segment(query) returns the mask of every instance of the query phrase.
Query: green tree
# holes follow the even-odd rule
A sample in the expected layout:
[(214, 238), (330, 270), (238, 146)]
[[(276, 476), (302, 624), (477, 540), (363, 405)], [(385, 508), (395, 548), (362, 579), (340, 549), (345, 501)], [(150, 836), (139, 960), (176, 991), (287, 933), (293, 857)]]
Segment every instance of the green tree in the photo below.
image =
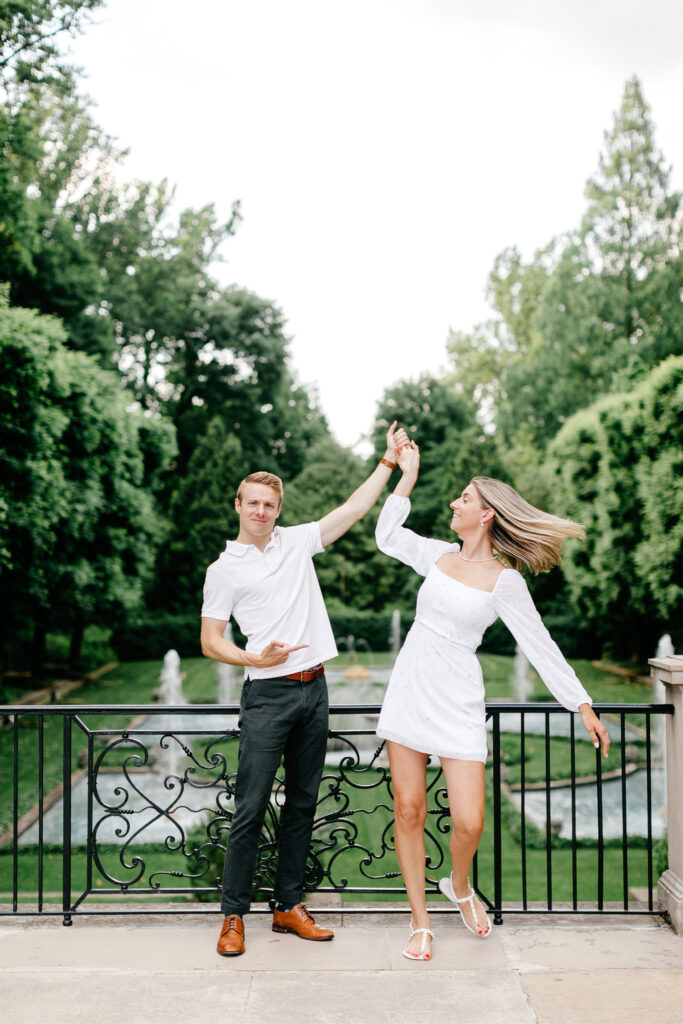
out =
[(623, 98), (600, 155), (598, 171), (587, 183), (587, 209), (579, 229), (545, 248), (526, 265), (515, 250), (506, 251), (497, 260), (489, 282), (489, 294), (498, 317), (469, 336), (452, 336), (450, 343), (455, 382), (473, 395), (483, 421), (495, 425), (504, 446), (514, 451), (524, 473), (531, 477), (547, 444), (570, 415), (606, 392), (629, 389), (665, 356), (683, 351), (683, 329), (680, 316), (681, 262), (681, 195), (670, 190), (669, 172), (655, 144), (653, 124), (637, 78), (627, 81)]
[(228, 539), (234, 539), (237, 527), (237, 519), (233, 503), (239, 481), (249, 472), (238, 438), (228, 432), (222, 419), (216, 416), (198, 443), (189, 461), (187, 468), (174, 493), (170, 506), (166, 533), (160, 548), (150, 600), (157, 607), (177, 613), (200, 612), (203, 581), (207, 566), (218, 558)]
[(665, 361), (631, 392), (608, 396), (571, 418), (550, 445), (547, 469), (559, 511), (586, 524), (587, 540), (567, 543), (562, 566), (577, 613), (589, 621), (605, 646), (617, 655), (636, 655), (641, 659), (653, 653), (658, 636), (670, 631), (681, 642), (683, 595), (683, 356)]
[(610, 330), (624, 347), (623, 359), (637, 359), (647, 368), (671, 353), (666, 335), (654, 316), (660, 304), (662, 274), (671, 260), (677, 256), (681, 239), (681, 194), (670, 190), (670, 171), (655, 143), (653, 122), (638, 79), (634, 76), (626, 84), (620, 110), (615, 115), (611, 130), (605, 133), (605, 148), (600, 156), (598, 172), (587, 182), (586, 193), (589, 203), (581, 229), (581, 241), (586, 250), (591, 272), (600, 276), (604, 296), (605, 330)]
[(169, 373), (177, 398), (170, 411), (177, 425), (181, 455), (180, 471), (210, 422), (217, 415), (223, 419), (229, 431), (239, 437), (244, 455), (252, 467), (272, 471), (289, 480), (303, 469), (309, 446), (329, 431), (314, 394), (297, 384), (289, 365), (288, 342), (283, 314), (273, 303), (236, 286), (211, 295), (204, 309), (204, 322), (191, 338), (186, 336)]
[(107, 357), (114, 351), (113, 326), (102, 314), (103, 291), (100, 271), (73, 214), (93, 175), (93, 167), (113, 157), (113, 146), (92, 121), (86, 105), (77, 97), (73, 71), (60, 54), (56, 39), (62, 33), (77, 31), (100, 0), (76, 3), (0, 3), (0, 148), (0, 280), (10, 281), (12, 303), (59, 315), (67, 326), (71, 346)]
[[(372, 436), (375, 448), (375, 458), (380, 458), (384, 450), (384, 435), (395, 418), (420, 448), (420, 476), (411, 498), (411, 512), (407, 525), (421, 535), (455, 540), (449, 529), (451, 518), (449, 504), (475, 475), (505, 476), (505, 470), (499, 459), (495, 439), (484, 431), (476, 420), (476, 407), (464, 391), (458, 391), (450, 379), (440, 379), (424, 373), (416, 380), (400, 382), (386, 391), (379, 404)], [(420, 580), (412, 570), (380, 553), (374, 578), (374, 608), (398, 608), (412, 613)], [(389, 488), (394, 488), (398, 478), (398, 469)]]
[(475, 475), (504, 475), (504, 470), (499, 461), (494, 441), (477, 422), (475, 408), (465, 395), (458, 392), (449, 379), (442, 380), (424, 373), (417, 380), (400, 382), (386, 391), (379, 405), (373, 433), (376, 458), (383, 453), (384, 434), (393, 419), (397, 419), (420, 448), (420, 477), (412, 498), (411, 523), (419, 533), (432, 536), (447, 535), (450, 518), (449, 504)]
[[(359, 457), (339, 445), (330, 437), (324, 437), (311, 447), (304, 469), (286, 486), (281, 521), (284, 526), (319, 520), (335, 508), (343, 504), (374, 468), (374, 460), (368, 465)], [(377, 606), (377, 595), (374, 584), (381, 569), (374, 534), (378, 511), (376, 507), (333, 544), (315, 559), (315, 566), (325, 599), (330, 607), (352, 607), (356, 609), (370, 609)]]
[(3, 603), (2, 640), (5, 647), (18, 630), (34, 627), (34, 662), (39, 663), (48, 627), (67, 629), (72, 633), (72, 660), (76, 661), (84, 626), (90, 622), (108, 623), (139, 605), (151, 569), (161, 522), (149, 489), (156, 475), (164, 471), (175, 449), (172, 427), (160, 421), (155, 423), (127, 410), (130, 402), (115, 373), (102, 370), (92, 358), (65, 348), (65, 332), (58, 321), (21, 309), (10, 309), (6, 302), (0, 308), (0, 422), (4, 444), (0, 456), (0, 541)]
[(65, 62), (58, 43), (58, 37), (65, 34), (74, 34), (82, 30), (92, 12), (104, 4), (104, 0), (0, 0), (0, 73), (5, 81), (14, 81), (31, 85), (37, 82), (60, 83), (66, 78), (70, 84), (72, 70)]

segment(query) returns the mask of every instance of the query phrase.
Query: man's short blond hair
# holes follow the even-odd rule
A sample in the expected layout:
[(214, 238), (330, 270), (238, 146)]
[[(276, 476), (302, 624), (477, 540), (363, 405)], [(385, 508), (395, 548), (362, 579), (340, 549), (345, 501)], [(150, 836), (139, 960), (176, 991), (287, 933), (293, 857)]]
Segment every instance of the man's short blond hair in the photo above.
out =
[(283, 496), (283, 485), (282, 481), (277, 475), (264, 471), (260, 471), (248, 475), (240, 483), (237, 490), (237, 500), (242, 502), (243, 489), (245, 485), (253, 483), (263, 485), (271, 488), (277, 493), (280, 506), (282, 504)]

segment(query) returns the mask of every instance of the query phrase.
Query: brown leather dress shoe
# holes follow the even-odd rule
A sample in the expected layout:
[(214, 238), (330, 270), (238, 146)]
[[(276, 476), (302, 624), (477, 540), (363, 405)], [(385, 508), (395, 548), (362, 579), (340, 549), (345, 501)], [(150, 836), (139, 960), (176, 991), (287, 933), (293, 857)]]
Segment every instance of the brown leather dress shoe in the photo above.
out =
[(243, 919), (237, 915), (225, 916), (220, 937), (217, 944), (217, 950), (220, 955), (225, 956), (237, 956), (245, 953), (244, 924)]
[(288, 911), (282, 911), (274, 910), (272, 928), (274, 932), (286, 933), (291, 932), (304, 939), (316, 941), (328, 941), (334, 938), (334, 933), (317, 925), (304, 904), (300, 903)]

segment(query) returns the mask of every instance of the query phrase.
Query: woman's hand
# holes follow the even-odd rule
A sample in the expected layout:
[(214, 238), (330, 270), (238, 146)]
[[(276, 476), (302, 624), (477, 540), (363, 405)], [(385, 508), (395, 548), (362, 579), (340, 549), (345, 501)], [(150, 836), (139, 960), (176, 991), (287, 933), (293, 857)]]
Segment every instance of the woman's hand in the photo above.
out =
[(593, 744), (597, 748), (601, 748), (605, 758), (607, 757), (610, 745), (610, 738), (606, 728), (597, 716), (589, 704), (585, 703), (579, 706), (582, 723), (589, 735)]
[(419, 448), (414, 441), (407, 441), (400, 451), (397, 455), (397, 462), (403, 474), (416, 475), (419, 469), (420, 457)]

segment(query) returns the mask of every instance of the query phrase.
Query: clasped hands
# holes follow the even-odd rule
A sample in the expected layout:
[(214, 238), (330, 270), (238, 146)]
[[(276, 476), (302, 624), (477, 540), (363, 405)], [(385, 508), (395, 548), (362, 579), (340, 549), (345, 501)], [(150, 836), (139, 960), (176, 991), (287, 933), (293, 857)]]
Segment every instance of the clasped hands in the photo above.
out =
[(397, 463), (401, 469), (403, 473), (417, 473), (419, 465), (419, 449), (416, 443), (410, 439), (403, 428), (396, 430), (397, 421), (393, 421), (386, 436), (387, 446), (385, 457), (388, 461)]

